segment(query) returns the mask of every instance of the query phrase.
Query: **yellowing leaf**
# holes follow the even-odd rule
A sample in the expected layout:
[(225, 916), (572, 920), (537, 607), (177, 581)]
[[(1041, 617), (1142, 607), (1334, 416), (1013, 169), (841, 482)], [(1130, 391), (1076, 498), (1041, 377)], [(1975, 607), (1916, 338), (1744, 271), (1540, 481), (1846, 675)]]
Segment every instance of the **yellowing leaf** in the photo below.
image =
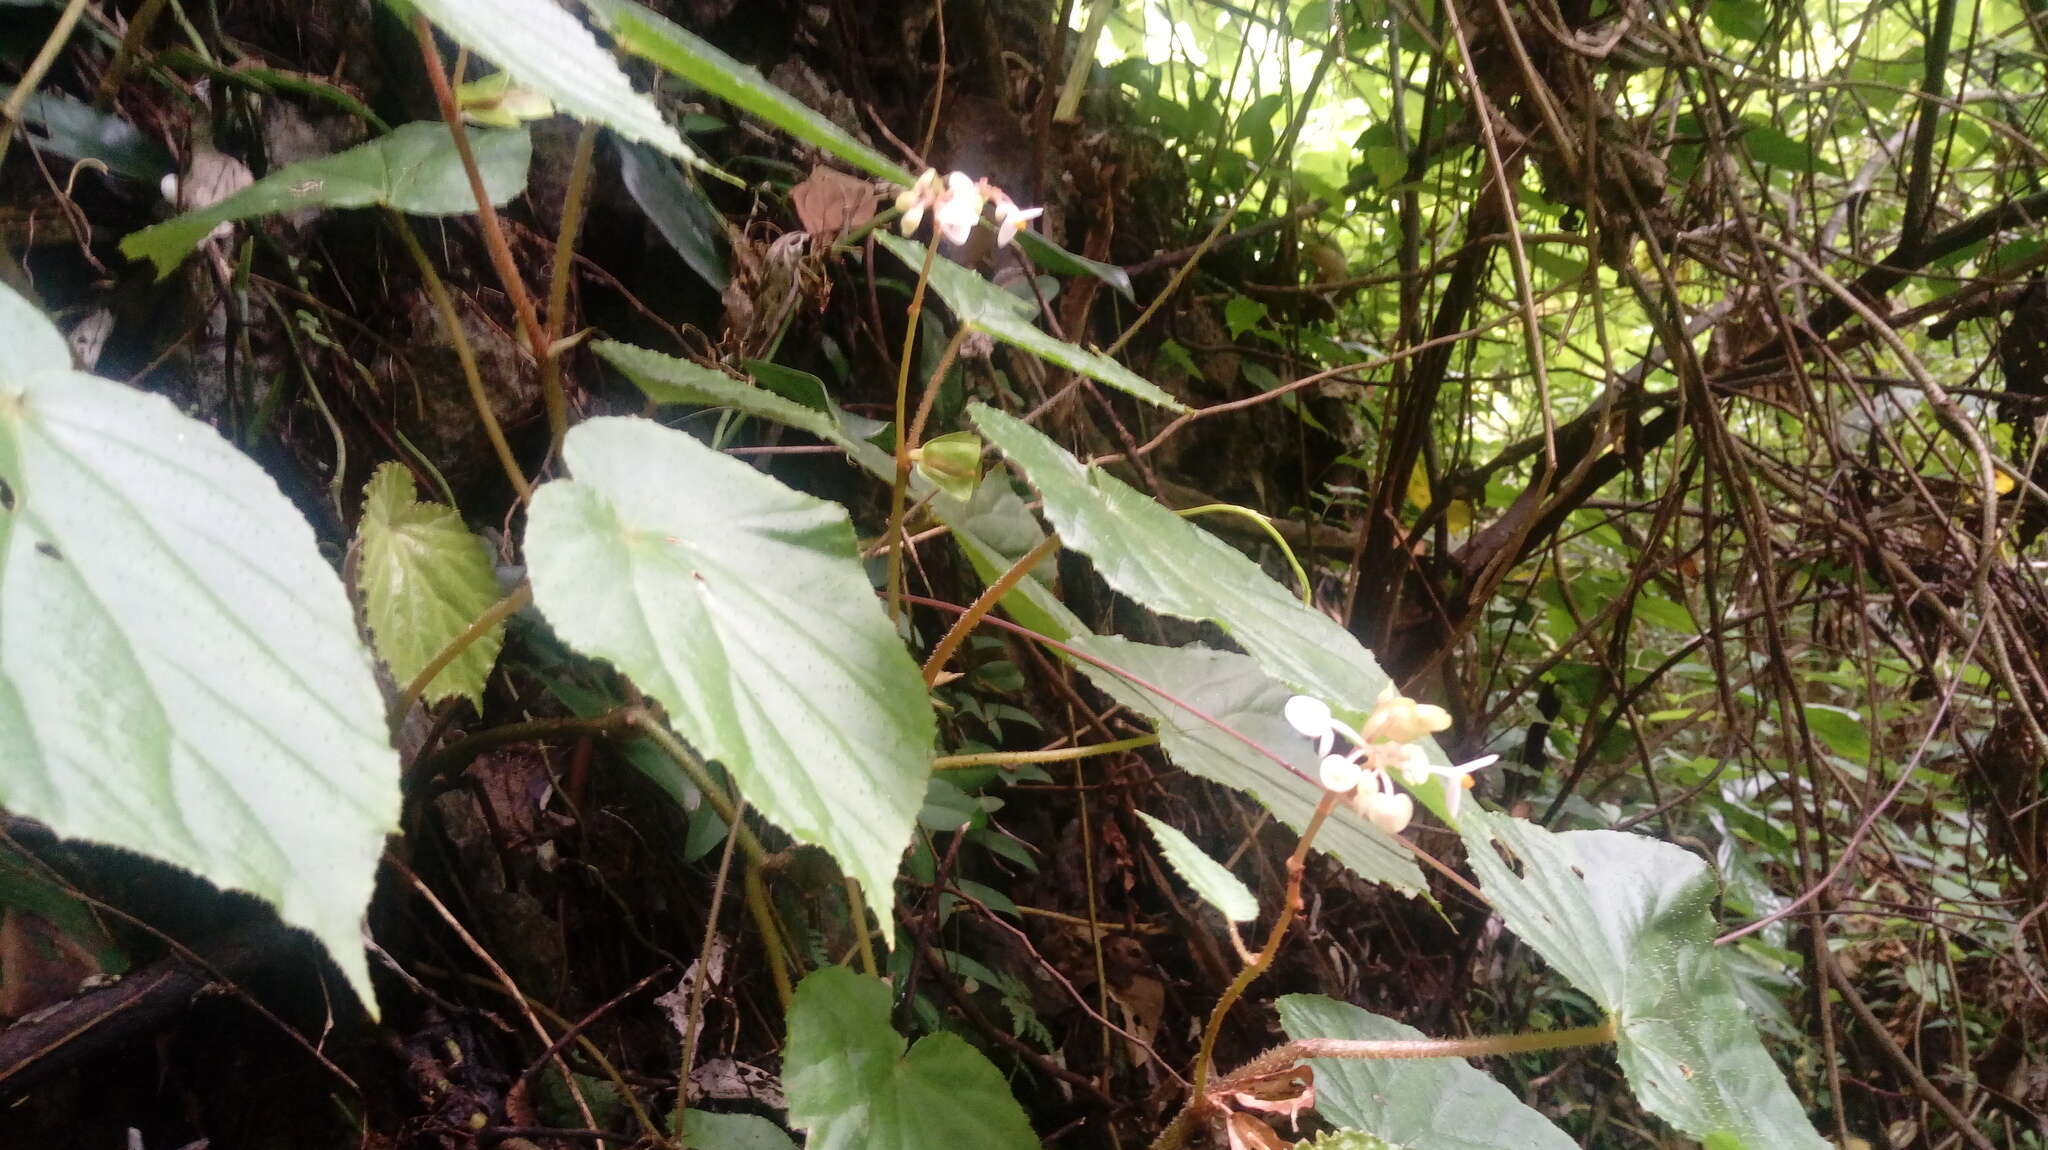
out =
[[(366, 486), (364, 509), (357, 536), (360, 553), (356, 577), (377, 651), (401, 686), (408, 682), (501, 595), (486, 545), (465, 527), (455, 510), (442, 504), (416, 501), (412, 476), (400, 463), (385, 463)], [(472, 643), (434, 677), (422, 697), (430, 702), (452, 697), (465, 697), (481, 712), (482, 691), (503, 643), (502, 623)]]

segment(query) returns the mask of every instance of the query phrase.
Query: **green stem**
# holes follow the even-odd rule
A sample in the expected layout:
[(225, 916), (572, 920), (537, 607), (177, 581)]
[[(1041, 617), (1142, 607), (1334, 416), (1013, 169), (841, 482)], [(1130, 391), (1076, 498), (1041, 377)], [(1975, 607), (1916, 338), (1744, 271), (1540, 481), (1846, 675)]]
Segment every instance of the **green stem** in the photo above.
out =
[(1033, 764), (1070, 761), (1157, 745), (1160, 740), (1155, 733), (1113, 741), (1072, 747), (1033, 751), (1002, 751), (936, 757), (933, 763), (933, 770), (955, 770), (988, 765)]
[(492, 410), (473, 350), (465, 334), (453, 298), (404, 216), (387, 208), (387, 217), (416, 266), (443, 326), (447, 331), (473, 403), (488, 440), (520, 501), (525, 502), (531, 498), (531, 489)]
[(927, 688), (934, 686), (946, 663), (982, 619), (1041, 562), (1059, 548), (1059, 540), (1057, 534), (1049, 534), (1043, 541), (1019, 559), (1001, 576), (984, 590), (946, 632), (923, 666), (922, 672)]
[(870, 977), (880, 976), (871, 936), (872, 932), (868, 924), (868, 915), (858, 881), (848, 874), (843, 879), (852, 925), (858, 939), (858, 950), (863, 972)]
[(555, 247), (544, 329), (547, 348), (540, 361), (540, 380), (549, 423), (550, 439), (547, 459), (558, 459), (567, 427), (567, 403), (561, 379), (560, 353), (556, 346), (563, 334), (561, 330), (573, 277), (574, 255), (591, 175), (599, 124), (586, 121), (579, 134), (563, 204), (559, 234)]
[(908, 428), (907, 393), (911, 362), (929, 276), (936, 255), (938, 239), (934, 237), (926, 253), (907, 313), (906, 331), (901, 356), (895, 399), (895, 471), (891, 492), (891, 507), (886, 540), (888, 563), (886, 594), (888, 613), (892, 623), (902, 615), (903, 563), (901, 533), (905, 507), (905, 497), (911, 465)]
[(532, 589), (530, 583), (521, 582), (514, 590), (485, 610), (462, 632), (449, 641), (405, 686), (400, 693), (394, 713), (396, 719), (402, 719), (421, 698), (436, 676), (475, 642), (512, 615), (532, 604)]
[(759, 931), (780, 1005), (786, 1012), (793, 1001), (793, 988), (783, 949), (783, 944), (761, 875), (768, 856), (757, 837), (743, 823), (741, 809), (714, 780), (705, 766), (659, 719), (646, 711), (635, 711), (631, 723), (683, 769), (718, 814), (739, 837), (739, 845), (749, 864), (742, 881), (746, 905)]
[(1312, 604), (1312, 589), (1304, 569), (1282, 535), (1267, 516), (1254, 510), (1234, 504), (1214, 503), (1179, 510), (1174, 513), (1184, 518), (1204, 514), (1222, 513), (1235, 515), (1253, 522), (1261, 528), (1281, 551), (1298, 583), (1304, 604)]

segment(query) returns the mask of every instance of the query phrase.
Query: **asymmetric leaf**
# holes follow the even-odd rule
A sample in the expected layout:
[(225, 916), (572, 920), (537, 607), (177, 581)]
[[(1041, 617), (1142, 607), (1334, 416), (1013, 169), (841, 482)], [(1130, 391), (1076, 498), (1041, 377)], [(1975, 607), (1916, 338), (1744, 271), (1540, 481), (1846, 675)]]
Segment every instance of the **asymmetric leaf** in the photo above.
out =
[[(364, 508), (358, 528), (359, 559), (356, 574), (375, 648), (400, 686), (410, 682), (447, 644), (467, 629), (501, 594), (486, 545), (464, 525), (456, 510), (443, 504), (417, 501), (413, 478), (402, 464), (386, 463), (377, 470), (366, 488)], [(430, 702), (452, 697), (465, 697), (481, 713), (482, 691), (503, 643), (502, 623), (477, 639), (435, 676), (422, 697)]]
[(342, 583), (320, 553), (311, 529), (266, 473), (211, 428), (179, 413), (169, 401), (73, 370), (64, 339), (24, 298), (0, 287), (0, 503), (0, 804), (70, 835), (110, 843), (182, 866), (222, 886), (248, 891), (274, 904), (285, 922), (310, 931), (326, 946), (365, 1004), (374, 1010), (360, 930), (384, 836), (397, 826), (399, 765), (387, 739), (383, 704)]
[[(1751, 1150), (1822, 1150), (1824, 1146), (1763, 1045), (1713, 944), (1715, 883), (1703, 862), (1683, 848), (1636, 835), (1605, 831), (1550, 832), (1530, 822), (1488, 812), (1473, 812), (1461, 824), (1471, 864), (1489, 900), (1514, 932), (1615, 1018), (1618, 1059), (1643, 1105), (1689, 1135), (1718, 1145)], [(1502, 858), (1496, 843), (1518, 860), (1519, 871)]]
[[(529, 511), (524, 547), (537, 604), (559, 636), (575, 650), (614, 663), (667, 709), (670, 722), (705, 755), (725, 763), (752, 807), (796, 839), (824, 847), (884, 907), (930, 776), (936, 725), (918, 668), (886, 619), (861, 566), (845, 508), (797, 492), (679, 431), (637, 418), (597, 418), (571, 429), (562, 456), (574, 478), (547, 483), (536, 494)], [(879, 923), (893, 940), (893, 915), (881, 914)]]
[[(1185, 404), (1109, 357), (1058, 339), (1035, 326), (1019, 307), (1023, 302), (971, 270), (943, 257), (931, 259), (929, 284), (961, 323), (1056, 364), (1170, 410), (1185, 411)], [(925, 266), (926, 247), (916, 242), (881, 230), (874, 237), (914, 271)]]
[[(1155, 612), (1216, 623), (1271, 675), (1296, 691), (1312, 695), (1356, 722), (1390, 681), (1371, 654), (1347, 630), (1275, 582), (1243, 554), (1104, 471), (1086, 467), (1044, 435), (1018, 419), (978, 403), (969, 410), (976, 425), (1043, 495), (1045, 511), (1064, 543), (1088, 555), (1107, 583)], [(1416, 789), (1417, 799), (1443, 815), (1440, 793), (1434, 786)], [(1421, 743), (1434, 763), (1448, 763), (1432, 739)]]
[[(1370, 1133), (1409, 1150), (1573, 1150), (1578, 1144), (1490, 1075), (1462, 1059), (1403, 1060), (1313, 1059), (1318, 1112), (1332, 1123)], [(1276, 1003), (1284, 1029), (1293, 1040), (1317, 1037), (1353, 1040), (1418, 1040), (1427, 1037), (1416, 1029), (1358, 1007), (1318, 995), (1282, 996)]]
[(1249, 888), (1223, 865), (1212, 858), (1180, 831), (1140, 810), (1139, 815), (1157, 840), (1170, 865), (1203, 900), (1234, 922), (1250, 922), (1258, 917), (1258, 903)]
[[(1081, 669), (1099, 689), (1153, 722), (1168, 758), (1188, 772), (1250, 794), (1296, 832), (1305, 828), (1324, 792), (1315, 778), (1317, 760), (1313, 745), (1286, 723), (1281, 711), (1291, 693), (1246, 656), (1194, 646), (1172, 648), (1083, 633), (1066, 639), (1071, 645), (1163, 690), (1202, 713), (1207, 719), (1132, 682), (1083, 663)], [(1339, 808), (1326, 822), (1313, 844), (1360, 876), (1410, 894), (1426, 889), (1415, 860), (1395, 840), (1346, 808)]]
[(698, 164), (699, 158), (661, 113), (651, 97), (634, 89), (611, 52), (600, 46), (590, 29), (554, 0), (406, 0), (409, 5), (459, 43), (497, 65), (519, 85), (548, 98), (560, 111), (607, 127), (629, 141), (646, 142), (679, 159)]
[(953, 1033), (926, 1035), (906, 1052), (904, 1039), (891, 1027), (889, 984), (842, 967), (827, 967), (808, 976), (798, 988), (790, 1012), (782, 1078), (791, 1126), (808, 1131), (805, 1150), (1035, 1150), (1040, 1144), (1000, 1071), (981, 1053)]
[[(119, 244), (128, 258), (155, 262), (159, 278), (170, 273), (219, 223), (310, 208), (354, 208), (383, 205), (411, 214), (437, 217), (475, 212), (477, 204), (445, 124), (418, 121), (347, 151), (286, 166), (219, 202), (128, 235)], [(474, 130), (469, 133), (474, 154), (493, 204), (502, 205), (523, 191), (532, 147), (525, 129), (511, 130)]]

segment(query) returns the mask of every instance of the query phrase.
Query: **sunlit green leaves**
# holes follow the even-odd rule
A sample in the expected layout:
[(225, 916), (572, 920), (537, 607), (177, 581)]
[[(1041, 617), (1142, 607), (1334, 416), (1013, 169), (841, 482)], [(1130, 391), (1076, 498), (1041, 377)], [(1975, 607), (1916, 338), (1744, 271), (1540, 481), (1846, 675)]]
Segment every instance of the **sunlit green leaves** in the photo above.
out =
[(1248, 923), (1258, 916), (1258, 902), (1245, 884), (1220, 863), (1213, 859), (1179, 830), (1141, 811), (1139, 815), (1157, 841), (1168, 862), (1199, 896), (1231, 921)]
[(808, 1132), (808, 1150), (1035, 1150), (1040, 1144), (998, 1069), (957, 1035), (936, 1032), (921, 1039), (906, 1052), (904, 1039), (891, 1027), (889, 985), (842, 967), (827, 967), (808, 976), (795, 992), (782, 1075), (791, 1126)]
[[(572, 428), (563, 451), (572, 479), (551, 481), (535, 493), (524, 541), (536, 603), (561, 638), (578, 651), (613, 662), (667, 709), (671, 724), (705, 756), (725, 763), (753, 808), (799, 841), (821, 845), (884, 907), (893, 901), (893, 879), (923, 798), (933, 756), (934, 720), (918, 669), (888, 623), (858, 561), (852, 529), (843, 508), (799, 493), (677, 431), (640, 419), (598, 418)], [(893, 937), (893, 915), (878, 916), (885, 934)]]
[[(972, 271), (946, 258), (930, 259), (929, 285), (963, 324), (1068, 369), (1168, 409), (1186, 410), (1179, 401), (1108, 356), (1058, 339), (1035, 326), (1027, 316), (1029, 305)], [(926, 265), (926, 248), (917, 242), (884, 232), (875, 237), (914, 272)]]
[[(413, 479), (403, 465), (388, 462), (377, 470), (367, 488), (357, 537), (359, 557), (356, 577), (377, 651), (400, 686), (412, 681), (443, 648), (501, 596), (485, 543), (465, 527), (455, 509), (442, 504), (417, 501)], [(466, 697), (480, 713), (482, 691), (503, 642), (502, 623), (474, 641), (432, 679), (421, 697), (430, 702), (452, 697)]]
[(386, 739), (384, 709), (341, 582), (319, 552), (312, 530), (264, 472), (207, 426), (181, 414), (166, 400), (74, 371), (62, 336), (20, 296), (0, 289), (0, 509), (0, 801), (67, 834), (106, 842), (184, 866), (212, 882), (256, 894), (324, 943), (358, 994), (373, 1008), (359, 927), (385, 836), (397, 824), (399, 764)]
[(662, 116), (650, 96), (635, 91), (611, 53), (599, 45), (590, 30), (554, 0), (406, 0), (407, 4), (461, 44), (499, 66), (516, 83), (548, 99), (558, 110), (608, 127), (627, 140), (646, 142), (677, 158), (697, 162), (696, 155)]
[[(308, 208), (351, 208), (382, 205), (416, 215), (449, 215), (473, 212), (477, 204), (445, 124), (419, 121), (347, 151), (283, 167), (220, 202), (126, 236), (119, 247), (127, 257), (154, 261), (160, 277), (169, 273), (220, 223)], [(473, 130), (469, 135), (476, 160), (493, 203), (502, 205), (523, 190), (532, 148), (525, 130)]]
[(1680, 847), (1635, 835), (1604, 831), (1550, 832), (1523, 820), (1477, 811), (1462, 822), (1469, 859), (1485, 893), (1509, 927), (1616, 1020), (1618, 1058), (1642, 1104), (1689, 1135), (1732, 1150), (1820, 1150), (1824, 1147), (1771, 1059), (1713, 946), (1715, 882), (1701, 861)]
[[(1463, 1059), (1316, 1059), (1309, 1062), (1315, 1073), (1318, 1112), (1333, 1124), (1365, 1131), (1410, 1150), (1572, 1150), (1578, 1144), (1489, 1075)], [(1291, 1039), (1418, 1040), (1426, 1037), (1419, 1030), (1349, 1004), (1317, 995), (1296, 994), (1281, 997), (1277, 1004), (1282, 1024)]]
[(1088, 469), (1049, 439), (1020, 420), (981, 404), (970, 410), (980, 431), (1017, 465), (1044, 498), (1046, 512), (1065, 543), (1091, 556), (1105, 581), (1153, 610), (1181, 618), (1215, 622), (1276, 678), (1337, 708), (1367, 709), (1388, 680), (1371, 655), (1346, 630), (1277, 583), (1241, 553), (1100, 469)]

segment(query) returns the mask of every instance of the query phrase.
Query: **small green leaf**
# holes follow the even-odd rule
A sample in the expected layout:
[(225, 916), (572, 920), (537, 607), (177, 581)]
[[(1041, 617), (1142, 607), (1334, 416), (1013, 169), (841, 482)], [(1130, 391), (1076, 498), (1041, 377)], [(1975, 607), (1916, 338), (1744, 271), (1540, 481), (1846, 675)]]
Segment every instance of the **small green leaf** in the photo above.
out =
[[(1019, 310), (1020, 300), (968, 269), (946, 258), (931, 259), (929, 283), (960, 322), (1053, 363), (1173, 411), (1187, 410), (1178, 400), (1109, 357), (1055, 338), (1032, 324)], [(876, 232), (876, 239), (915, 272), (926, 264), (925, 246), (887, 232)]]
[(1818, 703), (1809, 703), (1804, 705), (1804, 716), (1809, 730), (1837, 755), (1859, 764), (1869, 762), (1872, 749), (1869, 733), (1862, 720), (1855, 712)]
[(830, 415), (790, 400), (761, 387), (754, 387), (700, 364), (614, 341), (597, 341), (592, 350), (623, 373), (653, 401), (659, 404), (690, 404), (730, 408), (802, 430), (823, 439), (836, 439), (840, 431)]
[[(569, 432), (562, 456), (574, 478), (549, 482), (536, 493), (528, 514), (525, 547), (536, 603), (562, 640), (583, 654), (609, 660), (667, 709), (670, 722), (706, 756), (723, 762), (754, 809), (796, 839), (824, 847), (879, 905), (886, 905), (930, 775), (935, 723), (920, 673), (872, 594), (844, 508), (794, 491), (683, 433), (640, 418), (589, 419)], [(882, 914), (880, 924), (893, 942), (893, 915)]]
[(1246, 332), (1258, 326), (1265, 318), (1268, 312), (1267, 304), (1242, 295), (1233, 295), (1225, 306), (1225, 322), (1232, 339), (1240, 337)]
[[(365, 491), (365, 501), (357, 537), (360, 555), (356, 577), (377, 651), (400, 686), (409, 682), (443, 649), (501, 596), (486, 544), (466, 528), (453, 507), (417, 500), (413, 478), (403, 464), (385, 463), (375, 472)], [(483, 688), (503, 643), (502, 623), (475, 641), (433, 678), (423, 697), (430, 702), (453, 697), (465, 697), (481, 713)]]
[(984, 1055), (952, 1033), (928, 1034), (905, 1052), (905, 1040), (891, 1027), (889, 985), (842, 967), (826, 967), (808, 976), (798, 988), (790, 1012), (782, 1078), (792, 1127), (809, 1132), (806, 1145), (816, 1150), (829, 1147), (886, 1150), (1037, 1150), (1038, 1140), (1000, 1072)]
[(686, 264), (714, 290), (723, 292), (729, 282), (724, 225), (698, 185), (659, 151), (642, 144), (623, 144), (618, 149), (621, 178), (629, 194)]
[(1223, 865), (1215, 861), (1180, 831), (1142, 811), (1137, 813), (1151, 831), (1172, 867), (1202, 899), (1233, 922), (1250, 922), (1258, 917), (1258, 903), (1249, 888)]
[(766, 1119), (754, 1115), (717, 1113), (692, 1109), (685, 1112), (681, 1143), (689, 1150), (796, 1150), (795, 1142), (782, 1129)]
[(0, 287), (0, 488), (0, 804), (67, 834), (112, 844), (185, 867), (213, 883), (254, 893), (323, 943), (366, 1006), (375, 1012), (360, 928), (385, 835), (397, 827), (398, 761), (388, 742), (383, 701), (341, 582), (320, 552), (311, 528), (265, 472), (206, 425), (181, 414), (167, 400), (73, 370), (64, 337), (24, 299)]
[[(1572, 1150), (1578, 1144), (1487, 1073), (1460, 1059), (1313, 1059), (1318, 1112), (1333, 1124), (1362, 1130), (1412, 1150)], [(1427, 1037), (1418, 1030), (1350, 1004), (1317, 995), (1295, 994), (1281, 997), (1277, 1003), (1282, 1024), (1291, 1039), (1418, 1040)]]
[[(58, 92), (37, 92), (25, 102), (21, 114), (22, 121), (33, 130), (32, 140), (43, 150), (71, 161), (94, 160), (106, 164), (109, 173), (155, 187), (164, 175), (175, 170), (175, 165), (164, 148), (123, 118), (96, 110), (91, 105)], [(12, 95), (12, 86), (0, 84), (0, 97)]]
[(1707, 7), (1707, 19), (1720, 31), (1734, 38), (1754, 43), (1761, 43), (1767, 37), (1770, 12), (1764, 0), (1709, 0)]
[(665, 119), (649, 95), (635, 91), (611, 52), (600, 46), (590, 29), (554, 0), (404, 0), (412, 8), (448, 34), (450, 38), (498, 66), (512, 81), (545, 97), (565, 113), (606, 126), (628, 141), (647, 142), (672, 156), (696, 164), (702, 161)]
[[(385, 205), (410, 214), (434, 216), (473, 213), (477, 204), (445, 124), (420, 121), (342, 153), (285, 166), (220, 202), (125, 236), (119, 247), (128, 258), (155, 262), (159, 278), (168, 274), (220, 223), (314, 207), (345, 208)], [(532, 147), (525, 130), (482, 130), (469, 133), (474, 154), (493, 204), (504, 204), (523, 190)]]
[[(1818, 1137), (1764, 1046), (1713, 944), (1715, 883), (1702, 861), (1682, 848), (1633, 834), (1604, 831), (1550, 832), (1527, 821), (1475, 811), (1461, 823), (1471, 865), (1488, 899), (1513, 931), (1615, 1019), (1617, 1057), (1642, 1105), (1684, 1132), (1702, 1140), (1720, 1138), (1733, 1150), (1825, 1150), (1827, 1143)], [(1519, 866), (1511, 866), (1496, 845), (1510, 853)]]

